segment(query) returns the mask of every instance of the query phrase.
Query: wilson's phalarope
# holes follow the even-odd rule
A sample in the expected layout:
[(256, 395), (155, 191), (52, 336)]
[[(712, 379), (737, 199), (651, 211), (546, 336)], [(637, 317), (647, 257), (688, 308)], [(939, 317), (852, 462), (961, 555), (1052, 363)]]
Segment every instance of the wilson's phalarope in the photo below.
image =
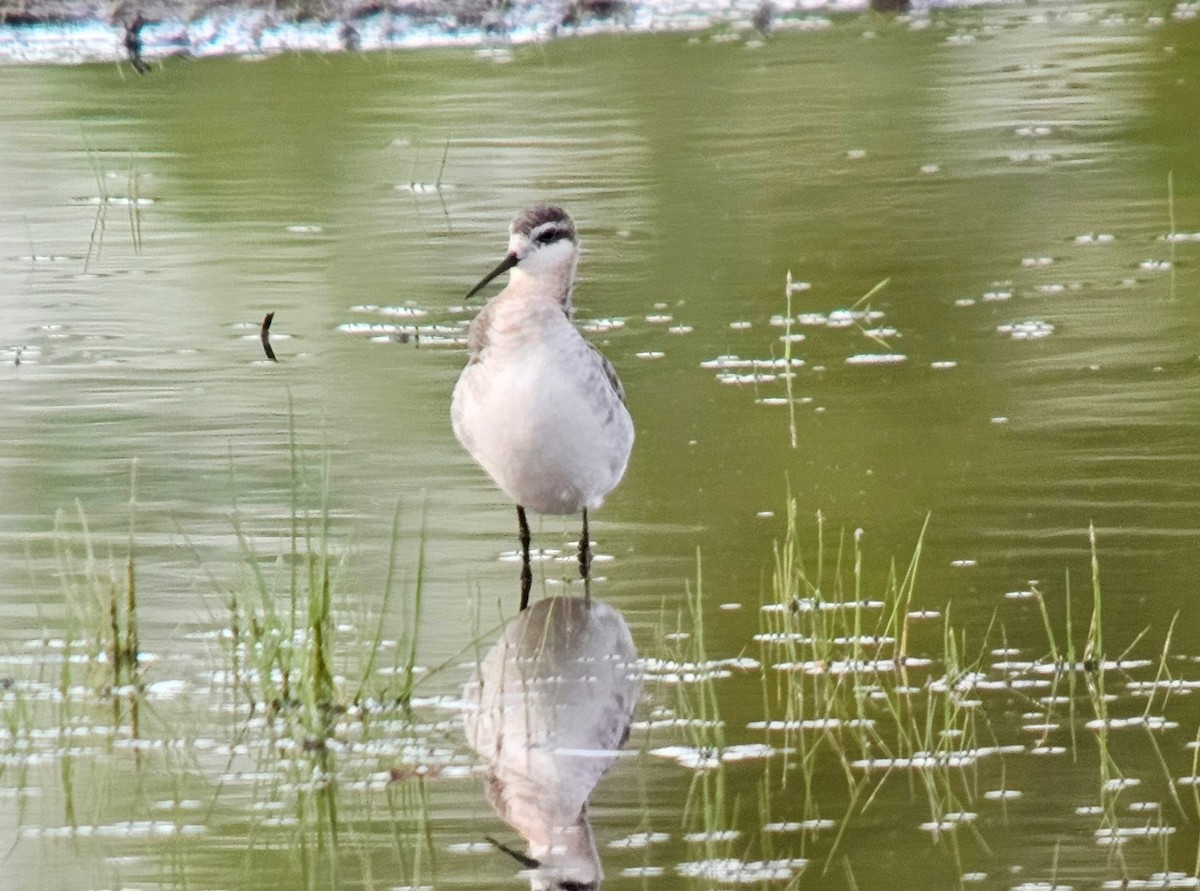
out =
[(546, 597), (507, 623), (499, 640), (479, 662), (463, 692), (465, 736), (487, 766), (486, 797), (502, 818), (526, 840), (527, 854), (492, 841), (530, 870), (531, 890), (599, 889), (603, 872), (588, 816), (588, 799), (625, 744), (641, 691), (641, 670), (629, 627), (619, 611), (603, 601), (566, 597)]
[(481, 310), (469, 329), (469, 360), (454, 389), (451, 413), (454, 432), (467, 451), (517, 506), (523, 564), (521, 610), (527, 607), (531, 583), (530, 538), (526, 509), (549, 514), (583, 513), (578, 566), (590, 598), (590, 547), (587, 510), (597, 508), (623, 477), (635, 435), (621, 384), (610, 363), (580, 335), (572, 321), (572, 292), (579, 253), (574, 224), (564, 209), (541, 204), (519, 214), (511, 224), (508, 251), (504, 259), (467, 294), (468, 299), (499, 275), (511, 269), (509, 284)]

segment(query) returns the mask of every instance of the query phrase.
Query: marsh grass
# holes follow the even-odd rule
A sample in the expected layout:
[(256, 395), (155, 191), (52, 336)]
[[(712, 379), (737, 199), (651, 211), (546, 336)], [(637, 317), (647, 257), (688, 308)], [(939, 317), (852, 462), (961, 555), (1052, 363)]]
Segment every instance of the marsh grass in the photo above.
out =
[[(328, 457), (316, 462), (296, 444), (292, 444), (288, 517), (254, 536), (236, 508), (231, 520), (241, 557), (240, 570), (228, 588), (224, 653), (235, 721), (234, 737), (256, 752), (255, 770), (276, 778), (255, 788), (255, 797), (271, 814), (284, 812), (299, 883), (305, 888), (328, 887), (373, 868), (369, 856), (356, 856), (369, 844), (360, 831), (386, 813), (396, 862), (388, 881), (404, 876), (416, 887), (436, 872), (428, 782), (441, 768), (437, 758), (424, 763), (425, 753), (436, 743), (413, 704), (416, 685), (455, 662), (428, 669), (419, 664), (425, 581), (425, 506), (414, 545), (401, 531), (404, 513), (399, 502), (393, 513), (386, 569), (379, 588), (366, 598), (355, 590), (354, 556), (336, 526), (331, 465)], [(275, 820), (259, 829), (269, 837), (277, 832)], [(397, 637), (392, 626), (398, 612), (403, 625)]]
[(131, 244), (135, 256), (140, 255), (142, 250), (142, 198), (140, 194), (140, 183), (141, 175), (138, 170), (136, 156), (131, 151), (125, 176), (126, 195), (122, 198), (111, 194), (108, 185), (109, 173), (103, 165), (100, 152), (92, 145), (85, 131), (81, 135), (89, 165), (96, 181), (97, 191), (97, 210), (84, 259), (84, 272), (88, 273), (93, 262), (99, 262), (108, 221), (108, 212), (110, 207), (122, 200), (126, 206)]
[[(137, 463), (131, 463), (127, 551), (121, 558), (111, 549), (99, 556), (82, 501), (75, 500), (77, 531), (70, 528), (65, 512), (58, 511), (53, 534), (57, 568), (67, 620), (59, 682), (64, 705), (70, 702), (69, 694), (79, 683), (112, 701), (114, 728), (127, 716), (134, 739), (138, 737), (142, 668), (139, 647), (135, 545), (136, 529), (136, 483)], [(79, 678), (72, 666), (84, 664), (85, 677)], [(81, 658), (71, 659), (73, 653)]]
[(716, 668), (709, 658), (705, 636), (702, 558), (697, 551), (695, 584), (686, 591), (686, 613), (681, 613), (675, 639), (678, 643), (671, 654), (681, 670), (694, 672), (694, 683), (676, 684), (676, 712), (685, 730), (686, 737), (698, 760), (710, 768), (694, 771), (683, 812), (681, 823), (685, 831), (702, 834), (706, 856), (710, 859), (723, 854), (728, 846), (720, 840), (732, 823), (726, 798), (726, 779), (722, 755), (727, 745), (715, 682)]
[[(960, 860), (952, 815), (965, 812), (972, 793), (956, 764), (960, 752), (976, 749), (979, 731), (976, 712), (963, 689), (962, 680), (977, 670), (980, 657), (968, 658), (966, 637), (951, 626), (947, 609), (939, 643), (941, 677), (933, 675), (934, 660), (914, 655), (911, 621), (927, 517), (906, 564), (889, 566), (881, 592), (873, 598), (866, 589), (862, 530), (840, 535), (830, 548), (823, 518), (817, 514), (815, 557), (805, 562), (795, 500), (789, 499), (784, 537), (776, 546), (771, 592), (762, 610), (763, 630), (759, 635), (764, 663), (775, 668), (778, 680), (763, 693), (768, 717), (763, 726), (781, 728), (787, 752), (794, 748), (805, 821), (820, 818), (822, 809), (813, 793), (831, 768), (844, 778), (848, 816), (840, 821), (826, 864), (831, 865), (852, 816), (866, 811), (894, 775), (908, 775), (910, 787), (924, 795), (934, 836), (945, 838), (956, 860)], [(790, 782), (785, 769), (782, 784)]]
[[(1164, 713), (1174, 688), (1171, 669), (1175, 622), (1169, 627), (1154, 660), (1127, 658), (1147, 642), (1148, 629), (1135, 633), (1118, 658), (1109, 656), (1096, 529), (1087, 528), (1089, 586), (1079, 599), (1067, 571), (1060, 615), (1038, 584), (1030, 585), (1048, 654), (1020, 663), (994, 665), (990, 640), (997, 635), (1010, 653), (1008, 632), (995, 615), (982, 634), (972, 637), (955, 625), (953, 604), (944, 601), (936, 614), (914, 608), (926, 599), (919, 590), (921, 556), (930, 521), (926, 518), (906, 559), (892, 562), (884, 573), (866, 565), (863, 532), (831, 534), (819, 512), (812, 532), (801, 528), (794, 499), (788, 498), (785, 529), (775, 545), (771, 582), (760, 613), (761, 691), (764, 719), (749, 726), (762, 728), (762, 741), (777, 743), (783, 767), (766, 765), (760, 781), (763, 819), (783, 809), (805, 821), (833, 817), (838, 828), (822, 847), (826, 874), (838, 864), (849, 829), (902, 788), (929, 813), (923, 827), (961, 875), (968, 860), (991, 851), (982, 820), (977, 821), (981, 790), (998, 783), (1001, 818), (1007, 820), (1006, 789), (1023, 775), (1022, 763), (1009, 760), (1030, 751), (1027, 728), (1004, 714), (1042, 709), (1045, 728), (1031, 747), (1054, 751), (1047, 736), (1064, 722), (1069, 728), (1068, 758), (1095, 767), (1095, 793), (1098, 807), (1097, 845), (1112, 841), (1104, 855), (1127, 878), (1124, 841), (1139, 837), (1127, 814), (1130, 764), (1122, 764), (1132, 730), (1115, 740), (1113, 727), (1128, 726), (1129, 719), (1113, 718), (1114, 701), (1128, 709), (1127, 685), (1134, 667), (1152, 667), (1145, 703), (1138, 703), (1146, 740), (1140, 750), (1151, 755), (1175, 812), (1191, 819), (1200, 818), (1200, 796), (1194, 784), (1186, 807), (1172, 777), (1173, 755), (1154, 734), (1155, 713)], [(1163, 875), (1167, 875), (1171, 830), (1160, 813), (1149, 820), (1145, 833), (1159, 849)], [(1021, 691), (1045, 685), (1048, 695), (1035, 698)]]
[[(189, 834), (215, 831), (233, 807), (248, 876), (284, 850), (293, 888), (331, 888), (366, 879), (377, 867), (381, 838), (394, 840), (387, 880), (427, 884), (436, 868), (428, 780), (457, 758), (445, 729), (413, 706), (413, 688), (432, 674), (419, 663), (424, 576), (424, 517), (417, 538), (401, 532), (401, 510), (394, 514), (384, 590), (355, 598), (353, 557), (335, 520), (330, 467), (295, 448), (288, 511), (281, 519), (247, 519), (235, 508), (231, 522), (238, 557), (232, 570), (204, 565), (201, 572), (216, 584), (223, 608), (208, 614), (211, 630), (188, 633), (202, 648), (199, 656), (150, 660), (139, 648), (147, 627), (138, 616), (143, 584), (139, 571), (136, 463), (131, 474), (128, 523), (121, 533), (97, 524), (81, 502), (57, 515), (51, 539), (62, 604), (61, 617), (46, 610), (43, 635), (15, 654), (11, 664), (32, 666), (0, 686), (0, 779), (19, 801), (62, 803), (57, 815), (40, 806), (18, 837), (90, 837), (150, 831), (168, 838), (183, 832), (180, 816), (172, 830), (162, 818), (164, 794), (174, 802), (208, 788), (210, 797), (186, 812), (207, 815), (205, 824), (186, 827)], [(196, 845), (163, 841), (162, 870), (182, 875), (179, 887), (190, 886), (189, 859)], [(150, 666), (169, 691), (155, 698), (146, 676)], [(398, 597), (402, 632), (397, 638), (392, 604)], [(132, 877), (105, 869), (119, 886)]]

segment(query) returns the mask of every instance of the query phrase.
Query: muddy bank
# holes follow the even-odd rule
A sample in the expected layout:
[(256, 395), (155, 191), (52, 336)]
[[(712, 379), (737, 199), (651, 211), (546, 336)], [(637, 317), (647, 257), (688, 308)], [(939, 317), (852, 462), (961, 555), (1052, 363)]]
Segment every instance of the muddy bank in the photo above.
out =
[(129, 60), (139, 71), (168, 56), (265, 55), (290, 51), (362, 51), (460, 45), (481, 46), (528, 42), (573, 34), (702, 30), (721, 26), (767, 34), (777, 29), (825, 27), (830, 13), (902, 8), (906, 0), (731, 0), (660, 0), (651, 3), (626, 0), (529, 0), (502, 3), (495, 0), (385, 0), (295, 0), (181, 3), (164, 0), (127, 0), (116, 5), (96, 0), (0, 0), (0, 63), (69, 64)]

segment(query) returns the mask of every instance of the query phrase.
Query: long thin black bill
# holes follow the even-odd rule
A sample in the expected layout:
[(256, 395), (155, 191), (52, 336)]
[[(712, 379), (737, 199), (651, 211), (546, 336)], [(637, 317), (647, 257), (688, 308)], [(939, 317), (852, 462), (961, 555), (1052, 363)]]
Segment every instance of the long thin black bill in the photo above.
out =
[(525, 867), (531, 869), (535, 869), (541, 866), (539, 861), (508, 846), (489, 836), (484, 836), (485, 840), (493, 845), (497, 848), (515, 859)]
[(495, 278), (515, 266), (519, 260), (515, 253), (509, 253), (505, 257), (498, 265), (498, 266), (489, 273), (468, 293), (464, 299), (469, 299), (482, 289)]

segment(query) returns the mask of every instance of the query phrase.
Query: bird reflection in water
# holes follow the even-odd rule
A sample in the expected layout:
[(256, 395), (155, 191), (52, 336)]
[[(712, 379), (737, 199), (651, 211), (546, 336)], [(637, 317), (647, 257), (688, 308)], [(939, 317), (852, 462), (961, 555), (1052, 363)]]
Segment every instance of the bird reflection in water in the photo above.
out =
[(510, 621), (464, 689), (466, 736), (487, 767), (487, 799), (501, 817), (526, 840), (526, 854), (493, 842), (528, 868), (533, 891), (588, 891), (599, 888), (603, 874), (587, 813), (587, 799), (626, 741), (641, 687), (636, 650), (622, 613), (607, 603), (566, 596), (542, 599)]

